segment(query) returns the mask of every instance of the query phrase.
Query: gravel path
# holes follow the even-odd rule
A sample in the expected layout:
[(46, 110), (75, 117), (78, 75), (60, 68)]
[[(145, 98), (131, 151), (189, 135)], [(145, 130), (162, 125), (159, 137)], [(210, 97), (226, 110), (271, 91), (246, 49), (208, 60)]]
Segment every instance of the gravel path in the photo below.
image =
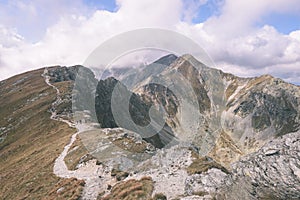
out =
[(70, 127), (75, 128), (79, 131), (72, 135), (69, 143), (65, 146), (63, 151), (55, 161), (53, 171), (56, 176), (63, 178), (76, 178), (80, 180), (84, 180), (86, 184), (83, 191), (82, 200), (92, 200), (96, 199), (100, 191), (106, 190), (107, 186), (107, 183), (112, 181), (111, 177), (110, 172), (101, 165), (96, 165), (96, 160), (91, 160), (87, 162), (79, 168), (75, 170), (68, 170), (68, 169), (64, 160), (70, 148), (75, 141), (77, 136), (82, 132), (90, 129), (90, 127), (84, 126), (76, 127), (75, 124), (67, 120), (60, 118), (57, 114), (55, 110), (55, 105), (58, 105), (62, 100), (60, 96), (60, 90), (49, 82), (50, 78), (47, 74), (48, 72), (47, 67), (42, 75), (45, 79), (45, 82), (50, 86), (56, 90), (57, 95), (57, 99), (52, 103), (52, 107), (51, 112), (52, 112), (51, 119), (67, 123)]

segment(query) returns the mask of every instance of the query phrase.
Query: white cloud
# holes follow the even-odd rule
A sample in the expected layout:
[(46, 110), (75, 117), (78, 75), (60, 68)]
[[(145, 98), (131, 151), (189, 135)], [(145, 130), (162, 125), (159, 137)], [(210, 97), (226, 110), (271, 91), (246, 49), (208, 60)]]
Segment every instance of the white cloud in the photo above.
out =
[(258, 27), (255, 24), (260, 21), (262, 17), (272, 13), (300, 13), (300, 9), (299, 2), (295, 0), (267, 0), (263, 1), (257, 0), (246, 0), (242, 1), (226, 0), (221, 8), (221, 14), (218, 16), (213, 16), (206, 21), (200, 24), (191, 26), (190, 28), (186, 27), (183, 32), (196, 40), (206, 49), (217, 64), (219, 68), (232, 73), (244, 76), (249, 76), (267, 73), (281, 77), (288, 81), (292, 81), (300, 80), (299, 72), (300, 68), (299, 64), (300, 58), (300, 30), (292, 32), (288, 35), (281, 34), (273, 27), (269, 25)]
[(222, 51), (216, 57), (217, 59), (226, 61), (234, 64), (241, 65), (246, 65), (251, 66), (254, 68), (260, 68), (268, 65), (272, 65), (277, 63), (288, 62), (288, 61), (284, 54), (285, 51), (291, 43), (290, 39), (286, 36), (279, 34), (273, 27), (265, 26), (260, 29), (242, 37), (232, 38), (230, 41), (226, 40), (222, 42), (224, 45)]
[[(14, 74), (26, 71), (30, 69), (59, 64), (62, 65), (82, 64), (91, 51), (104, 41), (116, 34), (138, 28), (149, 27), (170, 28), (180, 20), (181, 14), (181, 7), (182, 5), (180, 0), (161, 0), (158, 6), (149, 0), (141, 2), (140, 0), (122, 0), (118, 1), (120, 8), (117, 12), (111, 12), (99, 10), (94, 12), (91, 16), (87, 15), (74, 14), (66, 15), (61, 15), (58, 21), (47, 29), (43, 38), (39, 41), (35, 43), (24, 41), (13, 48), (3, 46), (0, 50), (0, 71), (1, 69), (0, 79), (6, 78)], [(14, 33), (4, 35), (5, 43), (14, 40)], [(169, 9), (170, 13), (165, 14)], [(155, 13), (154, 17), (148, 17), (154, 14)]]
[[(80, 0), (72, 1), (68, 0), (60, 1), (45, 1), (35, 0), (28, 4), (18, 4), (19, 10), (24, 10), (14, 19), (27, 18), (26, 27), (31, 28), (35, 31), (43, 33), (41, 39), (33, 43), (24, 35), (20, 35), (17, 28), (6, 26), (10, 24), (20, 28), (19, 24), (10, 19), (8, 11), (15, 7), (20, 1), (14, 0), (15, 4), (0, 8), (0, 11), (7, 10), (0, 17), (4, 17), (0, 22), (0, 38), (0, 80), (20, 72), (35, 68), (58, 64), (63, 65), (82, 64), (91, 51), (105, 40), (119, 33), (138, 28), (152, 27), (172, 29), (188, 36), (195, 40), (206, 50), (219, 67), (225, 71), (245, 76), (257, 75), (267, 73), (282, 77), (289, 81), (300, 80), (299, 68), (300, 56), (300, 30), (285, 35), (280, 33), (273, 27), (268, 25), (259, 28), (254, 25), (263, 17), (273, 12), (284, 12), (295, 13), (300, 12), (297, 0), (267, 0), (263, 1), (253, 0), (236, 1), (232, 0), (220, 1), (220, 15), (211, 17), (207, 21), (196, 24), (191, 24), (191, 19), (196, 16), (198, 7), (204, 4), (207, 0), (162, 0), (154, 3), (150, 0), (117, 0), (118, 10), (114, 12), (95, 10), (85, 7)], [(41, 9), (46, 10), (50, 9), (45, 14), (41, 14)], [(75, 2), (75, 6), (70, 7), (71, 2)], [(45, 26), (39, 25), (43, 23), (47, 24)], [(33, 29), (36, 24), (37, 30)], [(47, 18), (47, 14), (52, 16)]]
[(154, 3), (153, 0), (117, 0), (118, 4), (120, 8), (117, 13), (121, 19), (125, 26), (152, 27), (161, 27), (168, 28), (172, 26), (180, 21), (182, 10), (182, 2), (179, 0), (162, 0), (158, 2)]
[(57, 23), (60, 17), (69, 15), (74, 14), (87, 14), (91, 11), (88, 7), (83, 4), (82, 0), (10, 0), (8, 1), (0, 1), (0, 24), (9, 27), (13, 27), (28, 40), (35, 42), (43, 38), (44, 35), (47, 28)]
[(11, 47), (20, 45), (23, 42), (24, 38), (18, 34), (17, 33), (15, 30), (11, 29), (8, 28), (1, 25), (0, 26), (0, 46), (5, 47)]
[(246, 34), (255, 28), (255, 23), (260, 21), (262, 17), (267, 15), (271, 13), (300, 13), (300, 8), (298, 0), (263, 0), (265, 1), (257, 0), (245, 0), (241, 1), (231, 0), (226, 0), (223, 5), (221, 9), (221, 16), (214, 16), (209, 19), (205, 25), (205, 30), (211, 34), (215, 35), (217, 34), (219, 38), (225, 39), (234, 37)]

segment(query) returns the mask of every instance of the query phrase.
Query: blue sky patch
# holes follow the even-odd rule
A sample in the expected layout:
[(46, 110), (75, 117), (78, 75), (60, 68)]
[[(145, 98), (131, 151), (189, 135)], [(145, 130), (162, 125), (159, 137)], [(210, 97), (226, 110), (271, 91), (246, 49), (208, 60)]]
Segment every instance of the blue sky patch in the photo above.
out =
[(298, 30), (300, 29), (300, 14), (290, 14), (286, 13), (282, 14), (278, 13), (273, 13), (271, 14), (266, 16), (262, 18), (260, 22), (257, 23), (258, 26), (262, 26), (266, 24), (270, 25), (276, 28), (279, 32), (284, 34), (288, 34), (293, 31)]

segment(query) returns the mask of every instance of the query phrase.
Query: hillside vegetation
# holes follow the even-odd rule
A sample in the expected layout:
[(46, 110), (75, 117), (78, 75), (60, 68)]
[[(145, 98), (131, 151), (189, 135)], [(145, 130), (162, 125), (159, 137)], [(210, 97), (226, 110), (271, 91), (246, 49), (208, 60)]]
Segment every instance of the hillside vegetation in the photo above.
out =
[(45, 83), (44, 79), (41, 75), (44, 69), (40, 69), (35, 71), (22, 74), (0, 82), (0, 126), (3, 140), (0, 144), (0, 180), (1, 184), (0, 191), (0, 199), (5, 199), (9, 200), (16, 199), (78, 199), (82, 189), (83, 182), (78, 180), (70, 179), (60, 179), (53, 174), (53, 169), (54, 161), (68, 142), (75, 129), (69, 128), (67, 124), (50, 119), (51, 114), (49, 111), (51, 104), (56, 99), (56, 91)]

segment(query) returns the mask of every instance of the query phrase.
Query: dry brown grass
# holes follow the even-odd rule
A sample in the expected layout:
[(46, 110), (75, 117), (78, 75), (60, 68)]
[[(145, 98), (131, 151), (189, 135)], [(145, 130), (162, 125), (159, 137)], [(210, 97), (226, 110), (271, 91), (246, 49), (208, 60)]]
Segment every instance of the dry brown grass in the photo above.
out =
[[(50, 120), (50, 115), (49, 111), (52, 102), (56, 99), (56, 91), (45, 83), (44, 78), (40, 76), (43, 72), (43, 68), (35, 71), (19, 75), (11, 78), (5, 81), (0, 83), (0, 91), (1, 95), (0, 102), (0, 127), (7, 127), (11, 124), (12, 128), (8, 133), (7, 138), (0, 145), (0, 180), (1, 184), (0, 191), (0, 199), (47, 199), (49, 194), (57, 188), (57, 184), (64, 179), (56, 177), (53, 173), (53, 169), (54, 161), (62, 151), (64, 146), (69, 142), (71, 136), (76, 130), (70, 129), (67, 124), (58, 121)], [(72, 187), (68, 187), (65, 191), (65, 195), (78, 193), (82, 188), (80, 181), (72, 180)], [(25, 76), (27, 79), (14, 85), (18, 80), (22, 80)], [(38, 97), (33, 103), (28, 100)], [(40, 94), (45, 94), (39, 97), (37, 96)]]
[(79, 181), (78, 180), (74, 178), (69, 178), (71, 179), (63, 179), (58, 182), (55, 186), (53, 190), (49, 192), (49, 193), (46, 198), (45, 196), (43, 199), (52, 200), (62, 200), (66, 199), (71, 200), (76, 200), (80, 199), (82, 191), (83, 188), (81, 187), (85, 185), (85, 183), (83, 180)]
[(167, 200), (167, 198), (164, 194), (160, 193), (156, 193), (158, 194), (155, 194), (153, 198), (150, 200)]
[(129, 173), (127, 172), (115, 169), (112, 169), (111, 174), (111, 176), (116, 177), (117, 181), (120, 181), (126, 178), (127, 176), (128, 178)]
[(117, 139), (111, 139), (112, 143), (121, 148), (122, 149), (126, 150), (130, 152), (137, 153), (144, 153), (147, 148), (147, 143), (144, 141), (143, 141), (140, 143), (136, 143), (133, 139), (129, 138), (119, 138)]
[(228, 99), (236, 90), (238, 86), (238, 84), (236, 80), (234, 80), (227, 88), (225, 92), (226, 99)]
[(193, 162), (187, 169), (188, 174), (200, 174), (206, 172), (210, 169), (215, 168), (222, 170), (225, 173), (229, 173), (229, 171), (224, 167), (223, 166), (212, 159), (208, 157), (199, 157), (199, 155), (194, 152), (192, 152), (192, 155), (194, 158)]
[(198, 192), (193, 192), (193, 195), (202, 196), (208, 195), (209, 193), (205, 191), (196, 191)]
[(99, 199), (104, 200), (146, 200), (151, 199), (151, 197), (153, 190), (153, 182), (151, 178), (149, 177), (144, 177), (140, 179), (142, 180), (136, 180), (132, 179), (127, 181), (120, 182), (113, 187), (110, 194), (104, 197), (99, 197)]
[(88, 154), (88, 152), (84, 145), (83, 145), (81, 140), (79, 136), (78, 135), (75, 141), (72, 145), (67, 155), (64, 160), (69, 170), (75, 170), (77, 165), (82, 157)]
[(262, 83), (267, 82), (273, 79), (273, 77), (269, 75), (263, 75), (259, 77), (257, 77), (255, 78), (248, 82), (250, 83), (247, 84), (247, 88), (250, 88), (256, 85), (258, 85)]
[(221, 131), (219, 137), (216, 142), (216, 144), (213, 149), (209, 152), (209, 156), (213, 158), (215, 160), (220, 163), (224, 166), (228, 168), (230, 168), (231, 163), (232, 163), (238, 160), (243, 154), (243, 153), (231, 138), (228, 134), (223, 131)]

